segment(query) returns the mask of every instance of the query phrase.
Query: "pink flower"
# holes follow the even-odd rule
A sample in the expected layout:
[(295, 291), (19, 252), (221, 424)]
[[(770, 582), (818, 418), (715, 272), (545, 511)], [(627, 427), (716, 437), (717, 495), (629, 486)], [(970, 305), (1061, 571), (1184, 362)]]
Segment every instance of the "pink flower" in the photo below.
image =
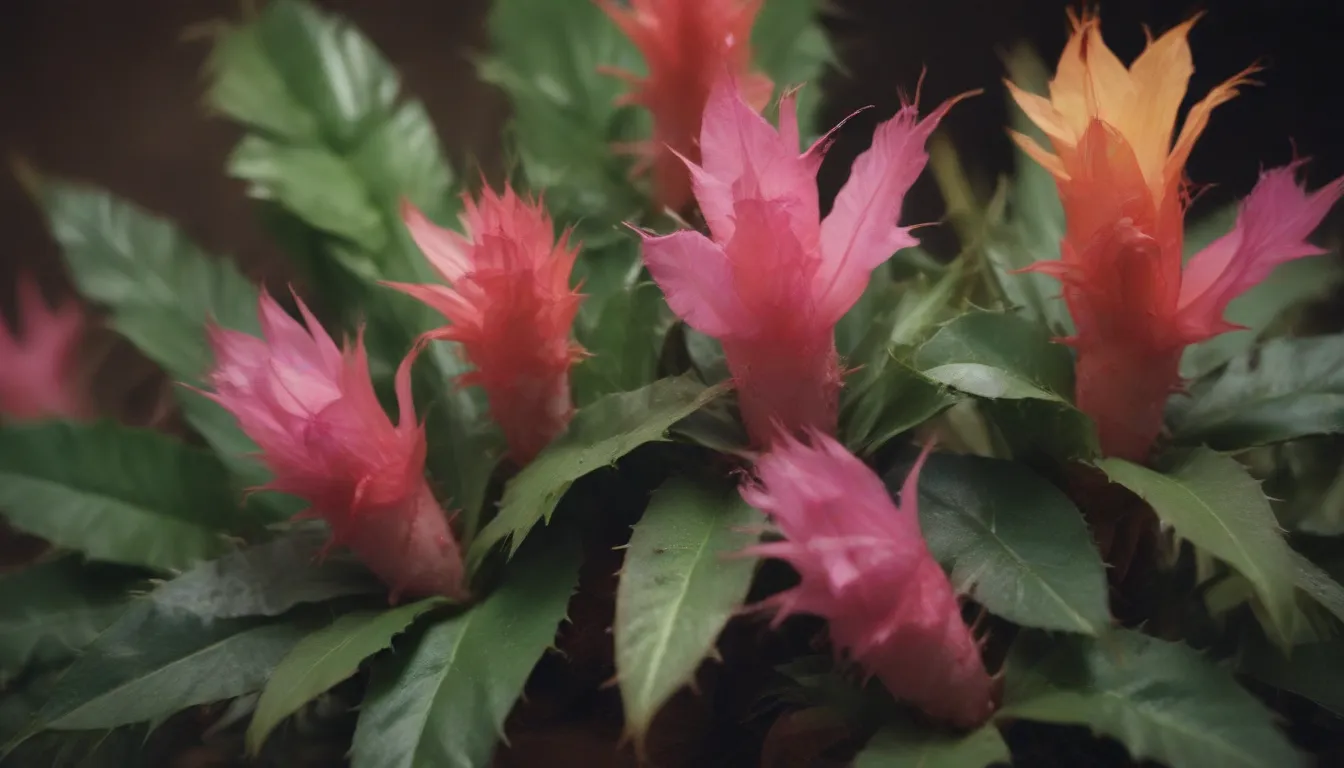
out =
[(894, 696), (913, 703), (934, 717), (966, 728), (983, 723), (993, 711), (992, 684), (980, 656), (978, 644), (961, 616), (958, 600), (946, 575), (928, 551), (918, 523), (916, 482), (928, 451), (927, 447), (903, 484), (899, 509), (876, 474), (831, 438), (813, 431), (805, 444), (787, 435), (755, 463), (756, 482), (742, 487), (744, 500), (770, 515), (787, 540), (753, 546), (747, 553), (787, 560), (801, 576), (801, 584), (766, 601), (778, 609), (776, 623), (791, 614), (806, 613), (826, 618), (833, 645), (882, 681)]
[(18, 322), (15, 330), (7, 326), (4, 316), (0, 313), (0, 418), (18, 420), (32, 420), (52, 417), (74, 419), (89, 419), (94, 414), (85, 385), (77, 372), (79, 345), (84, 331), (84, 316), (77, 304), (69, 303), (53, 309), (44, 299), (40, 287), (30, 274), (19, 275), (17, 283)]
[(756, 444), (768, 445), (776, 422), (788, 431), (809, 428), (834, 432), (841, 372), (834, 342), (834, 326), (863, 292), (872, 270), (897, 250), (918, 242), (897, 223), (904, 196), (927, 162), (924, 143), (955, 99), (944, 104), (922, 122), (911, 105), (877, 128), (871, 148), (859, 156), (828, 217), (821, 221), (815, 177), (830, 141), (830, 133), (799, 156), (799, 135), (793, 94), (781, 100), (778, 131), (741, 99), (731, 77), (723, 75), (708, 100), (700, 140), (703, 165), (687, 162), (694, 191), (713, 238), (689, 230), (655, 238), (642, 233), (645, 263), (674, 311), (692, 327), (722, 342), (749, 432)]
[(260, 446), (262, 459), (276, 477), (266, 488), (302, 497), (312, 505), (306, 515), (323, 518), (331, 527), (331, 546), (346, 545), (391, 588), (394, 602), (401, 593), (463, 598), (466, 593), (461, 555), (444, 513), (424, 479), (425, 437), (412, 408), (410, 374), (415, 351), (405, 358), (396, 373), (395, 386), (400, 415), (395, 427), (376, 399), (361, 338), (344, 350), (340, 350), (298, 298), (306, 329), (263, 292), (259, 312), (264, 339), (214, 326), (208, 332), (217, 363), (207, 378), (215, 393), (208, 395), (235, 416), (244, 432)]
[(430, 338), (458, 341), (476, 370), (460, 378), (461, 385), (480, 385), (485, 389), (494, 419), (501, 426), (514, 461), (524, 465), (566, 427), (573, 413), (568, 370), (584, 351), (569, 338), (582, 296), (570, 289), (569, 277), (579, 249), (568, 246), (568, 232), (556, 242), (550, 217), (540, 204), (522, 200), (507, 185), (502, 197), (487, 188), (477, 203), (466, 197), (462, 220), (467, 236), (437, 226), (408, 204), (403, 213), (408, 229), (423, 253), (449, 285), (391, 284), (443, 314), (452, 324), (426, 334)]
[(752, 27), (763, 0), (632, 0), (628, 8), (614, 0), (595, 0), (642, 52), (649, 74), (642, 78), (623, 71), (613, 72), (630, 82), (634, 89), (621, 101), (641, 104), (653, 114), (654, 138), (642, 148), (652, 160), (658, 203), (674, 210), (682, 210), (692, 198), (688, 173), (678, 154), (698, 163), (700, 159), (698, 138), (706, 102), (717, 77), (726, 70), (740, 77), (741, 90), (751, 104), (758, 109), (768, 101), (774, 86), (766, 76), (751, 71), (750, 39)]

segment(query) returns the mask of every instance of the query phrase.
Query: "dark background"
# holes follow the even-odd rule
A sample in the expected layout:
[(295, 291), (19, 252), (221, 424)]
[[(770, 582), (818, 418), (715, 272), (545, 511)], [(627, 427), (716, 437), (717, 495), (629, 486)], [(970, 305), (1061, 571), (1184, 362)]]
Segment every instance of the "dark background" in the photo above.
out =
[[(276, 276), (280, 256), (255, 223), (241, 184), (223, 176), (224, 159), (239, 136), (236, 126), (210, 116), (202, 105), (204, 42), (189, 35), (192, 26), (237, 15), (239, 0), (0, 0), (0, 151), (24, 157), (44, 171), (98, 183), (180, 223), (209, 252), (232, 254), (256, 277)], [(1208, 12), (1191, 34), (1197, 71), (1191, 88), (1192, 100), (1255, 60), (1267, 65), (1262, 82), (1216, 112), (1187, 169), (1198, 183), (1211, 185), (1194, 212), (1246, 194), (1262, 165), (1279, 165), (1297, 153), (1315, 158), (1308, 177), (1316, 185), (1344, 172), (1344, 67), (1338, 58), (1344, 35), (1344, 3), (1333, 0), (1228, 0), (1197, 3), (1174, 0), (1116, 0), (1102, 5), (1108, 42), (1127, 61), (1144, 46), (1143, 23), (1159, 32), (1200, 10)], [(832, 0), (827, 23), (849, 76), (830, 71), (822, 84), (829, 97), (822, 119), (830, 122), (865, 104), (878, 105), (848, 125), (821, 176), (824, 194), (833, 194), (854, 155), (866, 146), (873, 124), (898, 108), (898, 89), (911, 90), (926, 65), (925, 106), (968, 89), (985, 88), (985, 95), (957, 107), (944, 124), (967, 164), (986, 183), (1011, 168), (1000, 54), (1023, 38), (1053, 62), (1067, 37), (1066, 3), (1053, 0)], [(369, 35), (403, 74), (407, 90), (425, 102), (449, 153), (458, 163), (471, 156), (491, 169), (507, 107), (497, 92), (475, 80), (465, 53), (484, 47), (487, 0), (322, 0), (320, 4), (345, 14)], [(0, 302), (6, 305), (15, 266), (38, 267), (52, 288), (62, 284), (57, 256), (36, 212), (7, 171), (0, 177), (0, 214), (5, 242), (0, 248)], [(932, 221), (942, 216), (942, 205), (927, 174), (909, 199), (905, 221)], [(1344, 213), (1336, 210), (1329, 227), (1337, 232)]]

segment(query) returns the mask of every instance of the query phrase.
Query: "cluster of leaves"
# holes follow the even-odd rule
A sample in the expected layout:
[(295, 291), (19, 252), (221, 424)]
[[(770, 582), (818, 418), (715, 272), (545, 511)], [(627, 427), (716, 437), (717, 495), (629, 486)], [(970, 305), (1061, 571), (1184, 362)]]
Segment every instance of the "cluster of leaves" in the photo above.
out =
[[(199, 443), (111, 423), (6, 425), (0, 431), (0, 515), (54, 545), (48, 559), (0, 579), (0, 765), (129, 765), (143, 759), (144, 736), (188, 708), (208, 714), (218, 732), (245, 723), (244, 749), (281, 765), (284, 737), (324, 711), (356, 710), (350, 759), (356, 768), (490, 765), (506, 720), (566, 616), (593, 529), (611, 526), (585, 503), (621, 477), (628, 484), (637, 453), (661, 468), (634, 477), (648, 499), (625, 545), (610, 632), (627, 733), (642, 738), (666, 703), (692, 680), (767, 569), (737, 556), (763, 522), (737, 495), (724, 453), (741, 451), (741, 431), (716, 343), (675, 322), (619, 222), (658, 223), (643, 184), (609, 145), (644, 135), (644, 115), (613, 103), (622, 86), (598, 67), (642, 68), (635, 50), (590, 0), (496, 0), (490, 22), (494, 48), (478, 70), (511, 97), (517, 184), (545, 192), (550, 212), (585, 243), (578, 267), (588, 295), (575, 332), (592, 355), (573, 371), (578, 412), (567, 432), (511, 478), (496, 469), (499, 440), (476, 394), (450, 386), (464, 364), (447, 343), (415, 372), (435, 486), (454, 502), (480, 600), (464, 607), (433, 598), (389, 608), (381, 585), (340, 554), (316, 560), (324, 532), (289, 521), (299, 500), (241, 492), (268, 479), (230, 416), (193, 389), (209, 364), (205, 322), (255, 333), (258, 289), (226, 261), (202, 252), (170, 223), (101, 191), (45, 178), (32, 183), (79, 289), (129, 341), (183, 385), (174, 394)], [(1169, 406), (1170, 446), (1155, 469), (1098, 457), (1091, 422), (1072, 404), (1072, 356), (1051, 339), (1068, 329), (1068, 315), (1048, 281), (1013, 270), (1057, 253), (1063, 218), (1050, 176), (1027, 161), (982, 205), (944, 145), (933, 161), (965, 250), (946, 265), (911, 250), (881, 268), (836, 335), (852, 373), (841, 397), (841, 439), (899, 487), (916, 429), (935, 432), (950, 451), (933, 456), (920, 479), (921, 522), (931, 551), (985, 618), (986, 656), (1005, 684), (994, 720), (969, 735), (933, 729), (836, 663), (782, 669), (773, 711), (824, 710), (858, 736), (857, 765), (985, 765), (1008, 760), (1012, 731), (1023, 721), (1084, 727), (1121, 741), (1133, 757), (1177, 765), (1292, 765), (1299, 757), (1267, 709), (1239, 680), (1288, 691), (1344, 715), (1340, 642), (1330, 635), (1344, 617), (1344, 546), (1344, 480), (1333, 435), (1344, 427), (1344, 336), (1288, 336), (1292, 310), (1339, 280), (1331, 257), (1298, 260), (1231, 306), (1228, 319), (1248, 328), (1191, 348), (1182, 366), (1192, 385)], [(404, 197), (446, 225), (457, 207), (455, 181), (421, 105), (403, 94), (388, 61), (353, 27), (299, 0), (272, 0), (254, 17), (218, 30), (209, 66), (209, 105), (247, 129), (227, 169), (244, 182), (334, 328), (366, 323), (376, 382), (386, 394), (396, 359), (435, 318), (378, 280), (431, 280), (397, 216)], [(1069, 477), (1091, 471), (1143, 499), (1161, 522), (1169, 562), (1126, 597), (1142, 604), (1143, 632), (1116, 626), (1105, 565)], [(769, 0), (753, 39), (759, 65), (781, 85), (816, 80), (829, 55), (811, 0)], [(1019, 83), (1044, 75), (1038, 61), (1017, 53), (1009, 62)], [(1191, 245), (1217, 234), (1217, 223), (1191, 229)]]

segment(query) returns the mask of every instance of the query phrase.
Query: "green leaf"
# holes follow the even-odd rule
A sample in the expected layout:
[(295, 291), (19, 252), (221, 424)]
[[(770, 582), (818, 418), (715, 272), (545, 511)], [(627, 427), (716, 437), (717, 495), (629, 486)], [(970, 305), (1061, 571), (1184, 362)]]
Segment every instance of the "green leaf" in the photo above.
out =
[(1274, 714), (1238, 685), (1228, 672), (1190, 648), (1126, 630), (1117, 630), (1094, 641), (1080, 636), (1050, 638), (1038, 633), (1020, 635), (1005, 665), (1006, 690), (998, 719), (1016, 718), (1088, 727), (1122, 742), (1136, 761), (1155, 760), (1175, 768), (1202, 768), (1209, 765), (1278, 768), (1305, 764), (1285, 736), (1274, 727)]
[(354, 674), (365, 659), (390, 646), (394, 636), (404, 631), (422, 614), (444, 603), (443, 598), (431, 598), (384, 611), (361, 611), (342, 615), (331, 624), (304, 637), (275, 668), (264, 688), (246, 733), (247, 752), (256, 756), (269, 734), (280, 722), (317, 696)]
[(932, 381), (896, 357), (892, 351), (887, 351), (854, 374), (840, 393), (840, 429), (848, 448), (860, 454), (870, 454), (896, 436), (930, 419), (958, 402), (961, 398), (958, 394)]
[(1067, 395), (1073, 389), (1073, 363), (1068, 348), (1053, 343), (1046, 327), (1011, 314), (972, 312), (952, 320), (920, 347), (915, 357), (915, 366), (931, 379), (968, 393), (986, 398), (1029, 398), (1068, 402)]
[(1320, 337), (1275, 339), (1235, 359), (1218, 376), (1203, 380), (1190, 390), (1188, 397), (1174, 397), (1169, 407), (1170, 426), (1175, 438), (1186, 443), (1204, 443), (1221, 450), (1246, 448), (1311, 435), (1344, 431), (1344, 334)]
[(585, 328), (576, 327), (576, 334), (580, 343), (592, 356), (581, 361), (573, 370), (571, 375), (576, 406), (582, 407), (607, 394), (631, 391), (651, 383), (656, 378), (658, 359), (663, 337), (671, 323), (670, 313), (658, 287), (652, 283), (641, 283), (622, 289), (607, 297), (595, 322)]
[(238, 527), (239, 519), (236, 496), (224, 467), (208, 454), (157, 433), (105, 423), (90, 425), (49, 422), (0, 427), (0, 511), (14, 527), (95, 559), (159, 569), (179, 569), (227, 550), (225, 532)]
[[(257, 317), (258, 289), (229, 263), (206, 255), (170, 223), (100, 190), (46, 179), (41, 184), (41, 202), (50, 227), (79, 290), (86, 298), (109, 309), (111, 325), (177, 380), (198, 386), (212, 360), (205, 334), (206, 322), (256, 335), (259, 331)], [(270, 477), (249, 453), (256, 449), (223, 408), (180, 386), (175, 391), (190, 423), (219, 453), (246, 486), (260, 486)]]
[(482, 529), (469, 550), (468, 561), (477, 565), (501, 540), (510, 539), (509, 553), (515, 553), (528, 532), (540, 521), (548, 521), (560, 499), (575, 480), (615, 461), (645, 443), (661, 440), (671, 426), (727, 391), (727, 383), (707, 388), (688, 376), (661, 380), (639, 390), (605, 396), (576, 413), (566, 432), (545, 449), (506, 486), (498, 515)]
[(886, 726), (877, 733), (856, 757), (853, 768), (982, 768), (994, 764), (1010, 762), (1010, 752), (993, 722), (968, 733), (958, 733), (940, 730), (904, 721)]
[(1165, 474), (1118, 459), (1103, 459), (1096, 463), (1113, 481), (1122, 484), (1148, 502), (1161, 520), (1170, 525), (1177, 535), (1190, 541), (1194, 546), (1228, 563), (1250, 581), (1281, 637), (1288, 634), (1294, 608), (1295, 570), (1291, 551), (1284, 539), (1265, 496), (1256, 480), (1234, 459), (1203, 448), (1190, 451), (1174, 468)]
[(351, 755), (353, 768), (415, 768), (440, 765), (471, 768), (488, 766), (505, 721), (534, 666), (551, 644), (577, 582), (581, 553), (577, 536), (565, 535), (534, 540), (510, 562), (501, 587), (464, 613), (439, 621), (415, 638), (412, 646), (378, 661), (355, 731)]
[(626, 731), (642, 739), (658, 710), (679, 688), (691, 682), (703, 658), (712, 652), (719, 634), (747, 595), (757, 559), (753, 557), (729, 557), (753, 543), (756, 537), (741, 529), (762, 522), (762, 515), (745, 503), (732, 485), (705, 485), (675, 477), (656, 492), (629, 540), (616, 597), (614, 632), (616, 669), (626, 716)]
[(1321, 642), (1303, 644), (1293, 647), (1289, 656), (1261, 636), (1256, 636), (1253, 640), (1246, 642), (1240, 650), (1236, 663), (1237, 671), (1275, 687), (1304, 697), (1344, 718), (1344, 637), (1337, 637)]
[[(951, 570), (951, 580), (957, 591), (969, 595), (991, 612), (1020, 625), (1098, 635), (1109, 626), (1108, 594), (1103, 564), (1079, 511), (1062, 492), (1018, 463), (966, 455), (937, 454), (929, 457), (919, 479), (921, 525), (932, 555)], [(905, 470), (888, 474), (887, 485), (895, 492), (905, 479)]]
[(76, 655), (125, 610), (131, 590), (143, 584), (143, 575), (134, 570), (110, 566), (86, 565), (78, 557), (66, 556), (0, 577), (0, 686), (8, 674), (16, 673), (32, 662), (51, 664), (61, 663)]
[(751, 33), (754, 64), (774, 81), (777, 96), (787, 89), (806, 84), (798, 94), (799, 125), (806, 132), (817, 132), (815, 120), (822, 96), (821, 79), (826, 65), (836, 63), (835, 55), (820, 23), (818, 0), (771, 0), (762, 6)]

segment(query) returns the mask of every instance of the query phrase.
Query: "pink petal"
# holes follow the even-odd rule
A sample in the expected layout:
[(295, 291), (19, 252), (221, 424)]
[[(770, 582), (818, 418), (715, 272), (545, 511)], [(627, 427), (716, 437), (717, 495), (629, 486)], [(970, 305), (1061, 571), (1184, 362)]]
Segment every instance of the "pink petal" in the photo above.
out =
[(1192, 258), (1183, 272), (1179, 301), (1179, 322), (1183, 338), (1192, 343), (1229, 329), (1222, 316), (1229, 302), (1266, 278), (1276, 266), (1287, 261), (1324, 252), (1305, 241), (1344, 192), (1344, 176), (1310, 194), (1296, 180), (1298, 162), (1262, 173), (1258, 183), (1243, 203), (1235, 226), (1232, 231), (1215, 241)]
[(644, 260), (652, 276), (664, 293), (673, 312), (698, 331), (717, 338), (751, 332), (753, 323), (736, 292), (733, 268), (722, 249), (698, 232), (682, 231), (658, 238), (641, 232)]
[[(434, 268), (450, 283), (454, 282), (470, 270), (470, 245), (460, 234), (434, 224), (416, 207), (407, 202), (402, 205), (403, 222), (414, 240)], [(467, 212), (474, 213), (474, 206), (470, 206)]]

